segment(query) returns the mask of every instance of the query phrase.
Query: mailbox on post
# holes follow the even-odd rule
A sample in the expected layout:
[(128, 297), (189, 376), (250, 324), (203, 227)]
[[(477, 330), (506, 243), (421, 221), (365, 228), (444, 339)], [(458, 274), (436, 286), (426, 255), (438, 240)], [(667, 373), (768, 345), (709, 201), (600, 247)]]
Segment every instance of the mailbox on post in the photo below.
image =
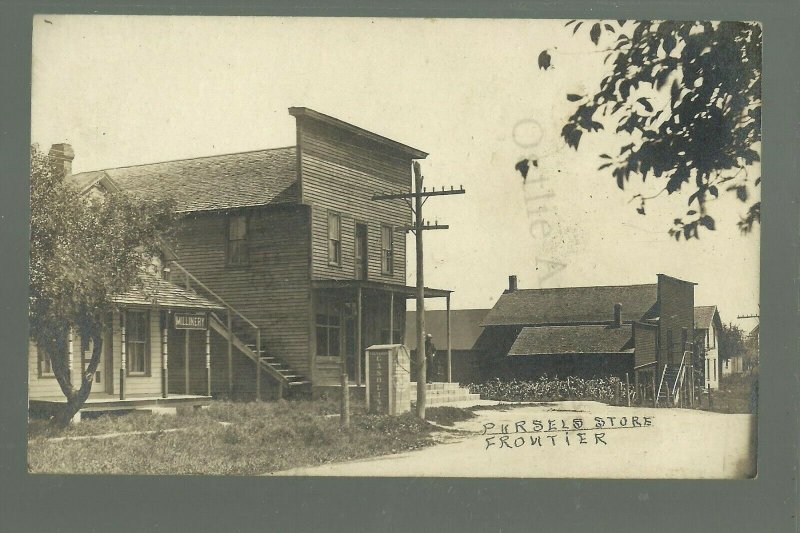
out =
[(396, 415), (410, 411), (411, 396), (410, 383), (410, 356), (407, 348), (399, 343), (389, 345), (374, 345), (366, 349), (366, 399), (368, 412), (372, 413)]

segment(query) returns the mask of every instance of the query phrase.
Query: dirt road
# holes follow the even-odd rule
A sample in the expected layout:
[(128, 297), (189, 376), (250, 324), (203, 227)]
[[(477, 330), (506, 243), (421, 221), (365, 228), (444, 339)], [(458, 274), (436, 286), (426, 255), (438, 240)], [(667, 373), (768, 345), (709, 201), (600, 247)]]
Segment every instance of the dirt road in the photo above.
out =
[(595, 402), (560, 402), (552, 404), (510, 407), (502, 410), (478, 410), (478, 417), (456, 425), (457, 433), (442, 433), (440, 444), (418, 451), (352, 462), (294, 469), (268, 475), (435, 477), (582, 478), (744, 478), (755, 475), (755, 445), (756, 421), (753, 415), (731, 415), (689, 410), (615, 407)]

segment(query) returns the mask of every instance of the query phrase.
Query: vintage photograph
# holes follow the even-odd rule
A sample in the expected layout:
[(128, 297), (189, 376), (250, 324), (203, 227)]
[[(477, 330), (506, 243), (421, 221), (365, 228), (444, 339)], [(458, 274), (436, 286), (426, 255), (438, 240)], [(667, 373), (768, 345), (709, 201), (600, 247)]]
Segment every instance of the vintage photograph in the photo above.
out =
[(721, 21), (36, 15), (33, 20), (27, 469), (31, 473), (87, 474), (686, 479), (750, 479), (757, 474), (762, 29), (756, 21)]

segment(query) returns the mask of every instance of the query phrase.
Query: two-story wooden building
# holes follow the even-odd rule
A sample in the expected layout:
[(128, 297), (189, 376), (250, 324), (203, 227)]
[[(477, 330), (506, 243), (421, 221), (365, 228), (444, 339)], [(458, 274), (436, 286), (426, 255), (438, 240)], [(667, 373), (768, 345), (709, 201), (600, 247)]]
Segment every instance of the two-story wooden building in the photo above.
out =
[[(228, 379), (213, 384), (213, 392), (246, 396), (272, 389), (272, 395), (283, 395), (288, 388), (303, 389), (310, 385), (316, 393), (338, 384), (343, 370), (355, 386), (364, 381), (364, 349), (373, 344), (404, 342), (406, 299), (414, 297), (414, 288), (406, 285), (406, 230), (413, 220), (405, 201), (373, 201), (372, 196), (381, 192), (411, 192), (413, 160), (424, 159), (427, 153), (307, 108), (289, 108), (296, 121), (296, 142), (294, 146), (102, 170), (121, 189), (143, 197), (172, 197), (182, 217), (169, 242), (177, 257), (170, 266), (171, 279), (224, 306), (228, 312), (211, 315), (212, 350), (227, 356), (211, 360)], [(450, 290), (426, 289), (426, 296), (449, 298)]]

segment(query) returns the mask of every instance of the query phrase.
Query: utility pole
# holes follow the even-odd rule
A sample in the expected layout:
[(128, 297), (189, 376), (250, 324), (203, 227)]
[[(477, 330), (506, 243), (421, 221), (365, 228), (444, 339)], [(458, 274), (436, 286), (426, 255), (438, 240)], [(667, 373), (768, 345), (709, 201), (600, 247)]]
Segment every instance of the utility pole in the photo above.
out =
[(461, 186), (457, 190), (451, 186), (448, 191), (443, 187), (438, 192), (435, 188), (430, 191), (423, 187), (424, 180), (419, 162), (414, 161), (413, 165), (414, 177), (414, 193), (393, 193), (377, 194), (373, 196), (372, 200), (387, 200), (402, 199), (406, 201), (414, 216), (412, 226), (400, 228), (414, 233), (416, 240), (416, 260), (417, 272), (416, 283), (417, 352), (416, 357), (417, 371), (417, 396), (416, 411), (419, 418), (424, 419), (426, 406), (426, 375), (427, 377), (425, 346), (424, 268), (423, 257), (423, 232), (429, 230), (449, 229), (449, 225), (439, 225), (437, 220), (434, 224), (426, 223), (422, 214), (423, 206), (428, 197), (458, 194), (464, 194), (465, 190)]

